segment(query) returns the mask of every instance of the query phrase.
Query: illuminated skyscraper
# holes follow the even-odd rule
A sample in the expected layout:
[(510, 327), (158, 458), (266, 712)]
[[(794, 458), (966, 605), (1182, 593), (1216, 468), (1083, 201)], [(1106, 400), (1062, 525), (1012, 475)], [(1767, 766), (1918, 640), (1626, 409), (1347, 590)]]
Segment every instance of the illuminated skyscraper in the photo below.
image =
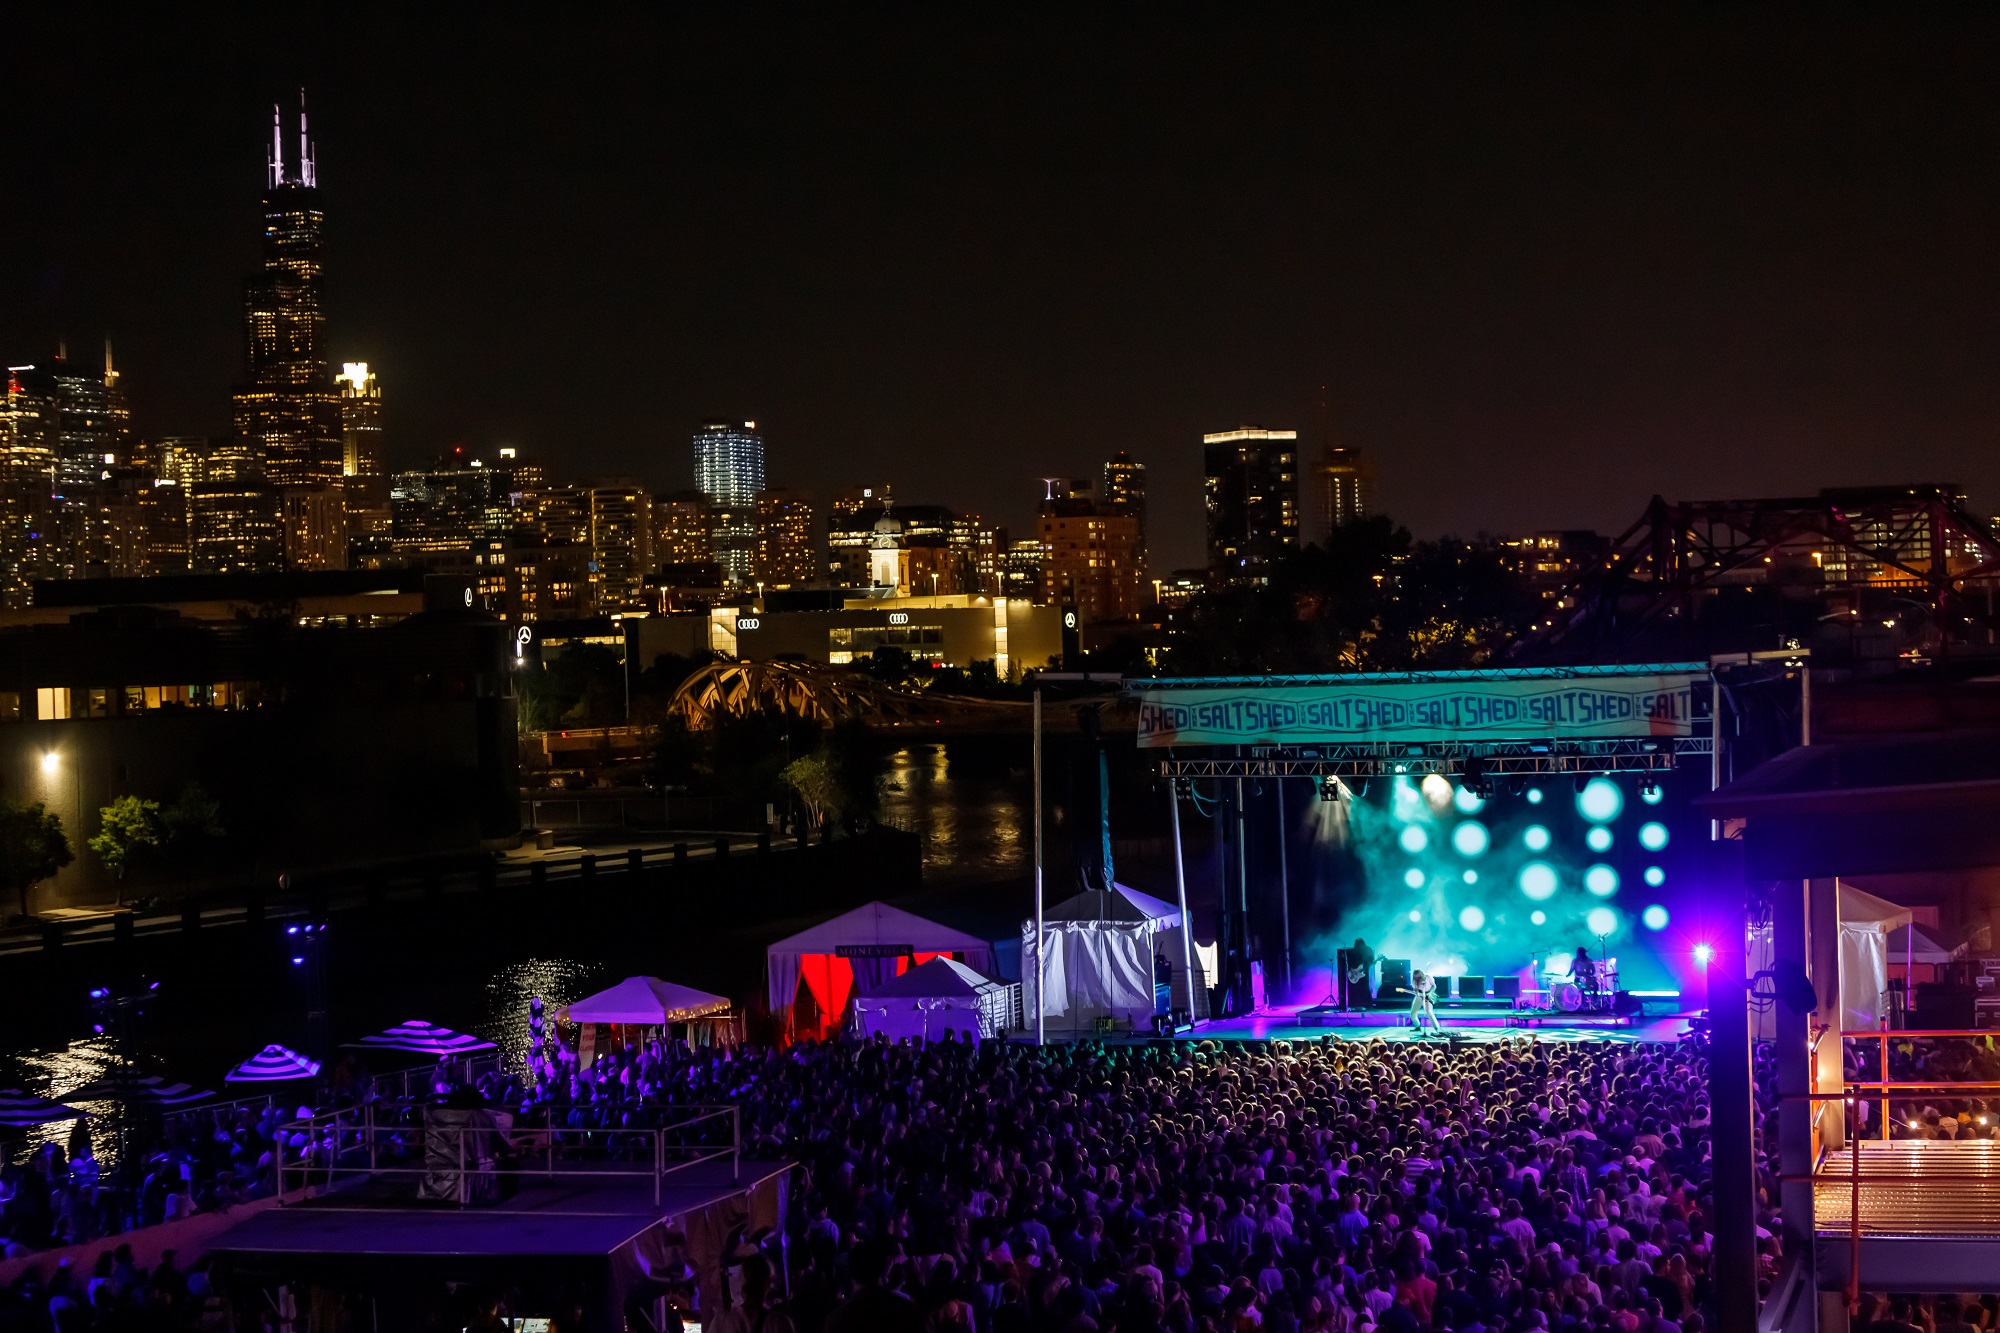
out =
[(1324, 544), (1332, 530), (1376, 512), (1375, 477), (1372, 462), (1358, 449), (1325, 445), (1307, 474), (1308, 541)]
[(600, 613), (645, 611), (645, 579), (652, 566), (652, 499), (638, 481), (612, 480), (588, 489), (590, 524), (590, 574), (594, 602)]
[(755, 580), (766, 587), (804, 586), (822, 575), (818, 536), (810, 502), (798, 492), (775, 488), (759, 495), (756, 508), (758, 543), (754, 571)]
[(727, 585), (741, 588), (753, 580), (757, 546), (756, 497), (765, 487), (765, 447), (754, 421), (717, 420), (704, 423), (694, 434), (695, 486), (709, 498), (713, 517), (712, 537), (716, 561), (721, 565)]
[(342, 472), (344, 476), (374, 476), (384, 473), (381, 446), (381, 391), (375, 375), (366, 363), (344, 363), (341, 373), (335, 377), (340, 393), (340, 411), (343, 443)]
[(1102, 494), (1103, 507), (1112, 512), (1132, 515), (1137, 523), (1136, 558), (1139, 564), (1140, 578), (1144, 577), (1146, 557), (1147, 502), (1146, 495), (1146, 467), (1121, 449), (1104, 467)]
[(287, 165), (281, 116), (275, 107), (264, 200), (264, 265), (246, 286), (247, 359), (248, 382), (233, 394), (236, 430), (261, 453), (268, 482), (277, 486), (335, 484), (343, 474), (344, 445), (341, 402), (322, 352), (321, 262), (323, 213), (318, 202), (315, 165), (301, 101), (297, 157)]
[(1264, 582), (1267, 566), (1299, 543), (1297, 431), (1244, 427), (1203, 436), (1209, 577), (1219, 585)]

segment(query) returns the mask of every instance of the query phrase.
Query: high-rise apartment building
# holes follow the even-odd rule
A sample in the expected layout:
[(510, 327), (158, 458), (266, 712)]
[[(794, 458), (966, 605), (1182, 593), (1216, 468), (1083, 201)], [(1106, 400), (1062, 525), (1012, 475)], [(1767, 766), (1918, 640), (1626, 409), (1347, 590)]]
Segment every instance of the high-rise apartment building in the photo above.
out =
[(818, 536), (811, 504), (801, 493), (776, 487), (761, 493), (756, 504), (757, 548), (753, 571), (753, 580), (764, 588), (805, 586), (822, 576)]
[(282, 489), (280, 501), (286, 567), (310, 570), (345, 569), (348, 565), (349, 531), (345, 487), (339, 482), (331, 485), (297, 486)]
[(335, 377), (340, 393), (339, 405), (342, 434), (342, 472), (344, 476), (371, 476), (384, 474), (381, 440), (381, 391), (377, 378), (367, 363), (344, 363), (341, 373)]
[(727, 584), (736, 588), (752, 583), (757, 544), (756, 498), (765, 488), (765, 444), (753, 421), (714, 420), (699, 426), (693, 437), (695, 487), (707, 496), (711, 505), (714, 558), (722, 567)]
[(1137, 553), (1143, 579), (1146, 564), (1147, 500), (1145, 465), (1134, 460), (1128, 452), (1120, 450), (1104, 467), (1101, 493), (1103, 506), (1110, 512), (1131, 514), (1137, 521), (1138, 542)]
[(8, 476), (38, 477), (58, 496), (97, 484), (106, 469), (128, 461), (130, 450), (130, 415), (111, 359), (112, 349), (107, 340), (103, 368), (90, 367), (61, 356), (50, 361), (8, 368), (6, 402), (0, 409), (0, 433), (4, 433), (4, 469)]
[(1001, 590), (1008, 599), (1029, 599), (1041, 604), (1044, 597), (1042, 570), (1045, 553), (1044, 544), (1038, 539), (1023, 539), (1007, 545), (1001, 564)]
[(1359, 450), (1330, 444), (1323, 447), (1306, 474), (1307, 501), (1306, 506), (1307, 541), (1324, 544), (1332, 530), (1377, 512), (1376, 481), (1372, 461)]
[(1039, 514), (1041, 600), (1046, 603), (1074, 607), (1083, 625), (1136, 619), (1141, 607), (1137, 517), (1129, 512), (1118, 512), (1083, 499), (1045, 499)]
[(261, 454), (268, 481), (277, 486), (332, 485), (343, 475), (345, 453), (341, 402), (322, 352), (324, 318), (321, 301), (323, 215), (317, 194), (315, 165), (302, 104), (296, 156), (288, 162), (282, 118), (275, 107), (264, 200), (263, 265), (246, 286), (247, 382), (234, 393), (235, 428)]
[(646, 611), (645, 580), (652, 567), (652, 498), (637, 481), (617, 479), (590, 488), (588, 492), (590, 519), (590, 571), (594, 602), (599, 613)]
[(1204, 436), (1206, 526), (1210, 577), (1218, 585), (1265, 581), (1267, 567), (1299, 543), (1297, 431), (1248, 426)]
[(653, 503), (654, 563), (655, 567), (703, 564), (714, 561), (711, 513), (706, 495), (697, 490), (684, 490), (656, 496)]

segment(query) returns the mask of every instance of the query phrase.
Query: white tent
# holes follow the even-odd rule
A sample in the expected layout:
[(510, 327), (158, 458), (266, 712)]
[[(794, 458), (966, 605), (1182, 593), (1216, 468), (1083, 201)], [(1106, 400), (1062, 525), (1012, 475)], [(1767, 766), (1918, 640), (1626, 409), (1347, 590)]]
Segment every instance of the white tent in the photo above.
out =
[(856, 1023), (862, 1035), (885, 1035), (895, 1040), (910, 1036), (934, 1041), (944, 1036), (992, 1037), (1007, 1021), (1007, 987), (948, 957), (936, 957), (905, 973), (872, 986), (853, 1000)]
[(1894, 931), (1912, 924), (1912, 913), (1907, 909), (1842, 883), (1838, 887), (1841, 1026), (1848, 1030), (1880, 1029), (1884, 1024), (1887, 983), (1888, 938)]
[[(1047, 989), (1042, 1011), (1047, 1028), (1069, 1032), (1089, 1031), (1100, 1017), (1139, 1029), (1149, 1025), (1155, 1012), (1154, 956), (1163, 951), (1172, 963), (1180, 958), (1181, 917), (1175, 905), (1117, 883), (1111, 891), (1091, 890), (1044, 910), (1043, 940), (1037, 943), (1032, 919), (1023, 923), (1022, 965), (1024, 1013), (1032, 1024), (1037, 1004), (1038, 957), (1047, 954), (1041, 973)], [(1184, 978), (1174, 994), (1177, 1004), (1187, 1005)]]
[(723, 997), (649, 976), (638, 976), (625, 979), (608, 989), (573, 1003), (558, 1016), (574, 1023), (600, 1023), (654, 1026), (680, 1022), (729, 1009), (731, 1002)]
[(1921, 963), (1935, 965), (1954, 961), (1955, 952), (1938, 943), (1925, 929), (1914, 924), (1897, 929), (1888, 936), (1886, 942), (1887, 961), (1892, 965)]
[(828, 1026), (844, 1011), (849, 992), (858, 983), (864, 990), (896, 975), (900, 958), (922, 954), (959, 954), (971, 968), (989, 975), (995, 970), (992, 943), (877, 901), (871, 902), (771, 945), (767, 950), (767, 997), (773, 1014), (789, 1012), (803, 976)]

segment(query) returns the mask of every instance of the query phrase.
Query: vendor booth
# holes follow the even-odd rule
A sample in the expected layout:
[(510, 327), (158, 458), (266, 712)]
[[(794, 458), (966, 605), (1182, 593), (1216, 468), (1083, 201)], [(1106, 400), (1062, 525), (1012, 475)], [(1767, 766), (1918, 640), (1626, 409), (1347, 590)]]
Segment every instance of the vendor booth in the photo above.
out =
[(606, 990), (574, 1002), (558, 1014), (559, 1019), (579, 1026), (579, 1054), (587, 1067), (599, 1049), (595, 1027), (608, 1024), (613, 1046), (630, 1040), (631, 1030), (662, 1029), (669, 1025), (685, 1025), (687, 1042), (693, 1046), (741, 1044), (741, 1016), (730, 1013), (731, 1002), (724, 997), (649, 976), (629, 977)]
[(1156, 994), (1156, 957), (1165, 955), (1174, 977), (1169, 1007), (1191, 1008), (1182, 964), (1181, 915), (1174, 905), (1124, 885), (1115, 884), (1111, 891), (1089, 890), (1043, 911), (1043, 938), (1038, 947), (1032, 919), (1023, 923), (1022, 976), (1024, 1011), (1032, 1025), (1037, 1003), (1038, 956), (1047, 955), (1039, 971), (1047, 994), (1041, 1010), (1049, 1033), (1079, 1034), (1101, 1029), (1146, 1030), (1165, 997)]
[(858, 984), (865, 991), (941, 954), (955, 955), (978, 973), (989, 974), (995, 969), (991, 943), (880, 902), (871, 902), (775, 943), (767, 949), (768, 1002), (774, 1015), (790, 1015), (803, 987), (817, 1009), (818, 1019), (813, 1031), (825, 1033), (838, 1025)]
[(1012, 986), (991, 980), (964, 964), (940, 955), (904, 973), (864, 988), (853, 1000), (855, 1024), (858, 1035), (935, 1040), (948, 1036), (977, 1039), (996, 1036), (1012, 1022)]

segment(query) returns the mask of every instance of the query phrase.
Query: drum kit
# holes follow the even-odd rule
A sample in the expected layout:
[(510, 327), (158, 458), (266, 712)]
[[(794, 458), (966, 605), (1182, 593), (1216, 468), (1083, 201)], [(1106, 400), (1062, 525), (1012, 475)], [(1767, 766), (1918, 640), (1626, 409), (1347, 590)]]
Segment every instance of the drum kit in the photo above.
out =
[(1590, 972), (1580, 975), (1567, 971), (1558, 973), (1553, 965), (1548, 969), (1551, 980), (1549, 991), (1554, 1007), (1564, 1013), (1608, 1012), (1612, 1009), (1617, 989), (1617, 966), (1615, 958), (1603, 961), (1593, 960), (1589, 963)]

